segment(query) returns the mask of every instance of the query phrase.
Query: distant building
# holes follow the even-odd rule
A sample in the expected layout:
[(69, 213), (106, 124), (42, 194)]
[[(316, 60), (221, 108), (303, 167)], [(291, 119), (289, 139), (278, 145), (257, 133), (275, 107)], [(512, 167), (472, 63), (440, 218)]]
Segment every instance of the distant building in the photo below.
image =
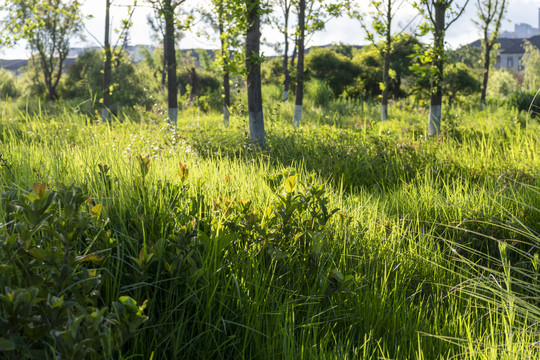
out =
[[(508, 48), (503, 51), (499, 53), (500, 59), (500, 67), (508, 69), (512, 69), (518, 71), (522, 71), (523, 69), (522, 58), (525, 52), (523, 47), (525, 39), (520, 39), (519, 38), (520, 42), (512, 47)], [(540, 35), (536, 35), (527, 39), (530, 43), (537, 47), (540, 52)]]
[(505, 38), (521, 39), (525, 38), (529, 38), (540, 34), (540, 7), (538, 10), (538, 26), (536, 28), (529, 24), (524, 23), (516, 24), (515, 23), (513, 32), (509, 31), (505, 31), (501, 32), (500, 37)]
[[(519, 65), (524, 52), (522, 46), (524, 38), (522, 39), (499, 37), (496, 44), (499, 44), (499, 48), (497, 50), (497, 58), (494, 65), (495, 69), (502, 69), (512, 68), (517, 71), (522, 70), (517, 66)], [(469, 44), (469, 46), (476, 47), (482, 47), (482, 40), (477, 40), (474, 42)], [(518, 53), (516, 53), (517, 47), (521, 48), (521, 55)]]
[[(540, 35), (536, 35), (528, 38), (506, 38), (500, 37), (497, 42), (500, 46), (497, 52), (497, 58), (494, 67), (497, 69), (511, 69), (518, 72), (524, 71), (523, 70), (522, 58), (525, 52), (523, 46), (526, 39), (540, 50)], [(474, 47), (480, 47), (483, 45), (480, 39), (468, 45)]]

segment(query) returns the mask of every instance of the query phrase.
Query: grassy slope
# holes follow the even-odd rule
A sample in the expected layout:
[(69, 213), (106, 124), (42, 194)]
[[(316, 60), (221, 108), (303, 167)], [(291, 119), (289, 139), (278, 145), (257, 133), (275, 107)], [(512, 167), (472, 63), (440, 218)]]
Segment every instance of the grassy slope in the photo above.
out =
[[(269, 148), (263, 151), (252, 148), (246, 138), (246, 119), (238, 113), (227, 131), (220, 127), (219, 116), (185, 112), (175, 135), (157, 122), (124, 122), (106, 126), (87, 124), (88, 118), (62, 111), (53, 115), (25, 116), (4, 110), (0, 124), (3, 188), (28, 189), (34, 182), (86, 184), (110, 220), (109, 228), (119, 244), (104, 264), (102, 294), (105, 305), (122, 295), (131, 295), (140, 302), (149, 298), (149, 320), (123, 350), (122, 356), (155, 353), (154, 358), (387, 358), (396, 359), (491, 358), (538, 356), (538, 350), (528, 344), (537, 340), (519, 319), (512, 322), (499, 305), (457, 291), (462, 280), (448, 243), (441, 238), (489, 253), (495, 251), (483, 236), (507, 238), (509, 231), (478, 221), (513, 217), (538, 233), (540, 198), (538, 193), (540, 160), (539, 125), (533, 121), (522, 127), (523, 118), (506, 109), (494, 109), (481, 113), (456, 110), (447, 116), (444, 137), (427, 141), (422, 136), (425, 114), (411, 108), (394, 111), (395, 120), (385, 124), (373, 122), (376, 107), (357, 108), (345, 103), (333, 104), (331, 109), (306, 110), (307, 123), (298, 130), (287, 124), (292, 115), (291, 105), (275, 103), (266, 114)], [(295, 166), (300, 191), (312, 172), (324, 184), (329, 207), (341, 209), (324, 228), (310, 230), (311, 245), (302, 249), (295, 235), (306, 229), (299, 225), (282, 238), (249, 230), (253, 219), (263, 228), (281, 232), (263, 212), (284, 192), (283, 181), (273, 191), (267, 176)], [(137, 186), (141, 173), (137, 155), (150, 156), (150, 169), (143, 185)], [(138, 257), (142, 249), (155, 254), (152, 262), (140, 267), (130, 257)], [(97, 164), (108, 164), (110, 186), (105, 185)], [(190, 174), (185, 183), (178, 177), (179, 162), (186, 164)], [(251, 199), (250, 210), (243, 210), (240, 199)], [(452, 227), (459, 225), (475, 232), (465, 233)], [(227, 199), (235, 199), (228, 209)]]

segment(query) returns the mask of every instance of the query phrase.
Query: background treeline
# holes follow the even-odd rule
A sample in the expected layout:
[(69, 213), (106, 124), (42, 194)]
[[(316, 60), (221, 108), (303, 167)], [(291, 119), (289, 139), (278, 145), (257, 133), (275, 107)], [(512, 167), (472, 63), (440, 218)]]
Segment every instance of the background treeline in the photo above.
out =
[[(306, 95), (318, 106), (324, 106), (334, 99), (375, 100), (381, 97), (382, 58), (374, 45), (359, 47), (342, 44), (335, 44), (328, 47), (312, 47), (306, 56)], [(114, 58), (111, 106), (113, 113), (125, 112), (136, 106), (143, 106), (148, 110), (155, 106), (160, 106), (166, 101), (165, 82), (166, 77), (163, 73), (163, 49), (157, 46), (153, 51), (141, 46), (136, 50), (142, 59), (134, 63), (131, 55), (124, 51), (118, 51)], [(222, 100), (220, 71), (213, 51), (201, 50), (178, 50), (176, 54), (177, 62), (178, 88), (183, 108), (194, 107), (204, 111), (221, 109)], [(59, 98), (69, 101), (86, 111), (93, 111), (100, 107), (101, 90), (103, 79), (103, 55), (101, 50), (89, 49), (80, 54), (61, 79), (58, 89)], [(506, 69), (492, 70), (488, 90), (488, 101), (497, 104), (505, 103), (524, 111), (528, 110), (540, 85), (536, 79), (540, 69), (538, 50), (533, 46), (527, 46), (525, 58), (527, 62), (522, 73)], [(422, 76), (421, 63), (418, 59), (419, 50), (423, 45), (416, 37), (406, 34), (398, 38), (398, 50), (390, 65), (394, 72), (391, 82), (390, 98), (396, 100), (408, 98), (415, 104), (425, 105), (429, 98), (430, 82), (428, 77)], [(478, 103), (482, 72), (482, 48), (467, 45), (449, 53), (449, 61), (445, 68), (444, 85), (449, 105)], [(34, 104), (47, 99), (47, 90), (42, 80), (38, 62), (30, 61), (19, 77), (4, 69), (0, 70), (0, 97), (5, 98), (20, 99), (23, 106), (30, 98)], [(266, 57), (262, 67), (263, 86), (279, 88), (285, 79), (282, 57)], [(231, 80), (234, 89), (233, 102), (242, 102), (245, 95), (245, 86), (242, 76), (238, 75)], [(295, 66), (292, 70), (291, 91), (295, 89)]]
[[(324, 106), (334, 99), (376, 100), (381, 96), (382, 58), (374, 46), (370, 45), (359, 48), (351, 45), (335, 44), (328, 47), (312, 47), (306, 56), (306, 94), (317, 106)], [(126, 111), (134, 106), (144, 106), (147, 110), (165, 102), (166, 97), (163, 70), (163, 49), (157, 46), (153, 51), (142, 46), (137, 49), (143, 60), (134, 63), (127, 52), (118, 51), (114, 60), (113, 75), (112, 112)], [(178, 50), (176, 54), (178, 66), (178, 87), (183, 107), (193, 106), (203, 111), (220, 110), (222, 101), (220, 72), (213, 51), (200, 50), (186, 51)], [(68, 68), (59, 85), (58, 95), (87, 111), (93, 111), (99, 107), (103, 74), (103, 56), (101, 50), (89, 49), (80, 54), (72, 65)], [(540, 63), (536, 48), (529, 46), (526, 51), (531, 60), (521, 73), (505, 69), (492, 71), (488, 89), (488, 101), (508, 104), (524, 111), (528, 110), (539, 84), (535, 83), (536, 74), (540, 73)], [(445, 69), (444, 85), (448, 103), (471, 103), (478, 102), (482, 74), (481, 51), (479, 47), (464, 46), (450, 53), (450, 60)], [(392, 60), (391, 68), (395, 70), (390, 91), (393, 100), (408, 98), (420, 105), (425, 105), (429, 98), (430, 82), (418, 69), (421, 65), (417, 58), (418, 48), (423, 45), (412, 34), (399, 37), (399, 54)], [(4, 69), (0, 70), (0, 94), (2, 98), (21, 99), (21, 105), (30, 99), (35, 102), (47, 100), (47, 91), (40, 75), (39, 63), (30, 61), (19, 77)], [(280, 87), (284, 80), (282, 57), (267, 57), (262, 66), (263, 85)], [(241, 76), (232, 79), (234, 101), (241, 102), (245, 94), (245, 87)], [(291, 90), (295, 88), (294, 76), (296, 69), (292, 67)]]

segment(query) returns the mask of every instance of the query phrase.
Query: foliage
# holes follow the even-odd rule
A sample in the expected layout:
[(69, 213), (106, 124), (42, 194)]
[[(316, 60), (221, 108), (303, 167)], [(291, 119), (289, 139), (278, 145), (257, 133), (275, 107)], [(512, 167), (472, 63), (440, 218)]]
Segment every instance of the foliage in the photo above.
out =
[(348, 45), (340, 42), (341, 43), (336, 44), (332, 44), (329, 48), (329, 50), (334, 52), (337, 54), (342, 55), (350, 59), (352, 59), (354, 55), (355, 49), (352, 45)]
[(521, 111), (527, 112), (536, 117), (540, 115), (540, 98), (537, 91), (518, 91), (511, 94), (507, 99), (507, 103)]
[(306, 84), (306, 92), (308, 96), (313, 102), (315, 106), (323, 107), (327, 105), (331, 102), (334, 97), (333, 93), (329, 86), (323, 81), (319, 79), (313, 79)]
[[(22, 73), (18, 79), (22, 97), (36, 98), (40, 100), (40, 101), (46, 99), (47, 95), (47, 89), (42, 77), (42, 70), (40, 62), (37, 60), (36, 56), (32, 56), (29, 60), (28, 64), (21, 69)], [(63, 87), (63, 81), (60, 81), (58, 85), (58, 91), (61, 95)]]
[(450, 106), (451, 105), (457, 94), (466, 95), (470, 95), (480, 90), (480, 83), (471, 72), (468, 66), (462, 63), (456, 63), (458, 64), (447, 65), (444, 70), (444, 86), (445, 92), (448, 94)]
[(336, 53), (328, 49), (320, 48), (312, 48), (308, 55), (306, 57), (306, 66), (308, 79), (312, 78), (321, 80), (326, 82), (335, 95), (339, 95), (344, 91), (346, 87), (354, 84), (355, 79), (360, 73), (359, 67), (348, 58), (342, 55)]
[(222, 72), (226, 72), (232, 74), (241, 74), (244, 70), (244, 53), (242, 50), (242, 13), (243, 9), (241, 4), (237, 1), (225, 0), (213, 0), (208, 3), (211, 9), (201, 9), (203, 18), (208, 22), (212, 29), (217, 35), (221, 43), (220, 51), (216, 55), (215, 62)]
[(482, 48), (468, 45), (464, 45), (454, 50), (448, 50), (448, 55), (449, 61), (458, 63), (462, 63), (474, 71), (475, 69), (478, 73), (482, 68), (482, 63), (483, 59)]
[(112, 352), (120, 348), (146, 319), (143, 313), (145, 305), (137, 306), (137, 302), (128, 296), (122, 296), (108, 307), (100, 305), (100, 287), (103, 269), (99, 265), (107, 262), (116, 243), (107, 230), (107, 221), (102, 218), (102, 205), (92, 203), (80, 188), (60, 185), (57, 191), (49, 190), (47, 184), (34, 184), (32, 191), (9, 190), (1, 196), (5, 216), (0, 237), (0, 261), (3, 275), (0, 279), (0, 351), (7, 359), (24, 358), (89, 358), (96, 359), (102, 356), (111, 356)]
[(9, 0), (0, 9), (8, 12), (1, 23), (6, 30), (14, 36), (15, 40), (23, 39), (28, 41), (29, 47), (36, 56), (36, 60), (40, 63), (40, 68), (48, 94), (49, 100), (53, 100), (57, 97), (56, 90), (63, 72), (63, 63), (68, 54), (70, 38), (80, 32), (82, 28), (82, 20), (79, 14), (80, 4), (78, 0), (66, 2), (62, 0), (45, 1), (39, 0)]
[(536, 91), (540, 89), (540, 53), (537, 47), (532, 44), (527, 40), (523, 46), (525, 50), (525, 54), (523, 55), (522, 62), (524, 70), (524, 82), (525, 88), (529, 91)]
[(518, 91), (519, 87), (518, 82), (516, 78), (516, 74), (508, 70), (504, 69), (491, 71), (489, 85), (487, 91), (489, 96), (496, 98), (503, 99), (508, 98), (512, 94)]
[(354, 57), (352, 61), (360, 70), (356, 78), (355, 84), (347, 88), (347, 94), (356, 93), (362, 97), (374, 97), (381, 94), (381, 87), (380, 85), (382, 77), (382, 63), (379, 51), (374, 46), (366, 46), (359, 51)]
[(275, 84), (279, 84), (283, 83), (283, 77), (284, 79), (283, 70), (283, 60), (279, 57), (273, 57), (265, 60), (261, 67), (261, 71), (262, 81), (263, 84), (269, 84), (273, 83)]
[[(103, 82), (103, 69), (104, 67), (102, 51), (96, 50), (87, 50), (79, 55), (73, 65), (69, 68), (64, 85), (64, 89), (66, 98), (88, 99), (90, 102), (99, 100)], [(147, 80), (143, 80), (143, 77), (137, 73), (135, 67), (124, 52), (115, 52), (113, 60), (112, 80), (110, 86), (110, 100), (113, 112), (118, 112), (120, 107), (131, 107), (135, 105), (148, 105), (148, 96), (145, 90)]]
[(15, 75), (9, 71), (5, 69), (0, 69), (0, 97), (3, 98), (9, 97), (12, 98), (18, 97), (20, 94), (20, 90), (19, 90)]

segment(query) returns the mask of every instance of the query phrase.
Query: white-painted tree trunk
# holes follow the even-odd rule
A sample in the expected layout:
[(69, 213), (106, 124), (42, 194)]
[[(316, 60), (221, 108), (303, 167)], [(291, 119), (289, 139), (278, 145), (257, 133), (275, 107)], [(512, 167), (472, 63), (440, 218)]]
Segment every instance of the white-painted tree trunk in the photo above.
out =
[(252, 141), (256, 144), (260, 146), (265, 146), (265, 132), (264, 125), (263, 110), (259, 111), (249, 112), (250, 134)]
[(178, 108), (169, 108), (168, 111), (169, 121), (169, 125), (172, 126), (176, 127), (177, 125), (178, 112)]
[(108, 108), (103, 107), (101, 111), (101, 112), (102, 123), (106, 123), (109, 122), (110, 118), (110, 112)]
[(428, 135), (431, 136), (439, 134), (440, 130), (441, 116), (442, 112), (441, 109), (441, 105), (431, 105), (430, 107), (430, 111), (428, 127)]
[(295, 105), (294, 111), (293, 124), (298, 127), (299, 127), (302, 117), (302, 105)]
[(381, 118), (383, 122), (388, 120), (388, 105), (381, 105)]
[(284, 101), (288, 100), (289, 95), (289, 91), (285, 90), (283, 93), (283, 99)]
[(226, 129), (227, 127), (228, 129), (229, 125), (230, 112), (227, 106), (223, 106), (223, 124)]

